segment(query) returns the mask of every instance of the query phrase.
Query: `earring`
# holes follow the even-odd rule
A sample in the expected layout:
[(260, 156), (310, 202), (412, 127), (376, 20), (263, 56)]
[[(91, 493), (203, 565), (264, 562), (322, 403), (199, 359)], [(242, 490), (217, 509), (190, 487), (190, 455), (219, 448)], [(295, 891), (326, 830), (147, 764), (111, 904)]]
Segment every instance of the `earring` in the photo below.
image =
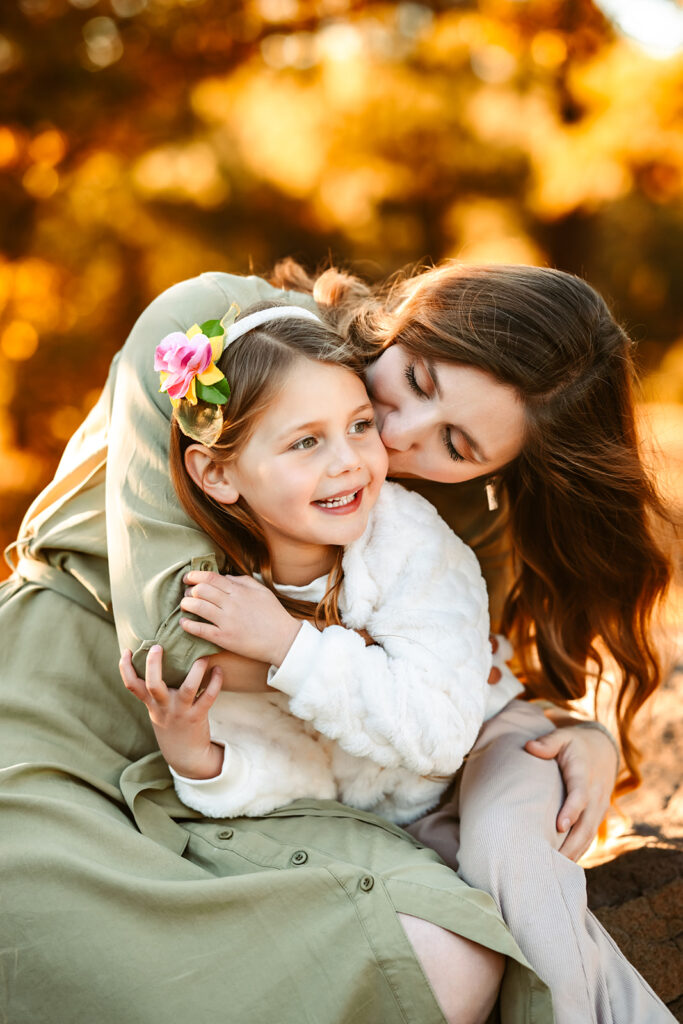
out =
[(486, 481), (485, 488), (487, 503), (489, 511), (494, 511), (498, 509), (498, 501), (496, 489), (496, 477), (491, 477)]

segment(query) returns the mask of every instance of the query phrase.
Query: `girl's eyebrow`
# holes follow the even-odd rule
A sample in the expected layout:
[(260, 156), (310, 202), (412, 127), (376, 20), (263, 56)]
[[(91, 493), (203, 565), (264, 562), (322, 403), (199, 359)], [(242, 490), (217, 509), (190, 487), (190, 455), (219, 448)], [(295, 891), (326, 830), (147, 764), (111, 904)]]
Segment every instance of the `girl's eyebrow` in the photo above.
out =
[[(279, 435), (279, 439), (283, 439), (293, 434), (303, 431), (312, 430), (320, 426), (323, 421), (311, 421), (301, 424), (289, 427)], [(350, 418), (359, 415), (362, 411), (372, 410), (372, 404), (368, 401), (363, 403), (350, 413)]]
[[(485, 463), (489, 461), (478, 444), (464, 428), (457, 424), (449, 424), (449, 427), (459, 432), (462, 436), (478, 461)], [(438, 377), (436, 366), (433, 361), (428, 360), (424, 360), (425, 366), (431, 379), (438, 397), (442, 398), (442, 391)]]

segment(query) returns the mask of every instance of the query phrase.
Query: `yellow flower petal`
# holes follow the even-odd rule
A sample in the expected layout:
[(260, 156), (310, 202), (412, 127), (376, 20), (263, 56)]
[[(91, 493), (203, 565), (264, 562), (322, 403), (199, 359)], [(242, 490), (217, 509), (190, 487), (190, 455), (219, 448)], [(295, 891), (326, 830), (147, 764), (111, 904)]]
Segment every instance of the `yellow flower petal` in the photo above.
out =
[(160, 371), (160, 386), (159, 391), (162, 392), (165, 390), (163, 386), (170, 375), (164, 371)]
[(224, 335), (220, 335), (209, 339), (211, 346), (213, 363), (217, 362), (223, 352), (224, 344)]
[(186, 333), (186, 338), (190, 339), (196, 335), (202, 333), (201, 329), (199, 325), (195, 323)]
[(176, 399), (169, 397), (172, 405), (174, 409), (178, 407), (180, 404), (180, 399)]
[(204, 385), (210, 385), (224, 379), (224, 375), (213, 362), (212, 362), (205, 371), (197, 375), (197, 379)]
[(185, 396), (185, 399), (192, 405), (197, 404), (196, 383), (196, 377), (192, 377), (191, 383)]

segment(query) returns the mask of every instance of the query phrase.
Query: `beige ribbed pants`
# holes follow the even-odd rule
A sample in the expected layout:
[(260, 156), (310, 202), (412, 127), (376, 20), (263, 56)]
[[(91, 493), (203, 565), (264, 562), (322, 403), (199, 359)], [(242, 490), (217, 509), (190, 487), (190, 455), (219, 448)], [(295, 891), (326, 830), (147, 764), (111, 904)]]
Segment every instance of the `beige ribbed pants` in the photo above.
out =
[(551, 989), (557, 1024), (670, 1024), (676, 1020), (620, 950), (587, 907), (585, 875), (580, 867), (557, 850), (565, 836), (556, 832), (555, 821), (565, 793), (556, 760), (540, 760), (523, 750), (526, 741), (548, 733), (553, 727), (537, 707), (515, 700), (484, 726), (461, 772), (451, 801), (408, 828), (423, 845), (433, 848), (468, 884), (489, 892), (497, 902), (505, 920), (527, 959)]

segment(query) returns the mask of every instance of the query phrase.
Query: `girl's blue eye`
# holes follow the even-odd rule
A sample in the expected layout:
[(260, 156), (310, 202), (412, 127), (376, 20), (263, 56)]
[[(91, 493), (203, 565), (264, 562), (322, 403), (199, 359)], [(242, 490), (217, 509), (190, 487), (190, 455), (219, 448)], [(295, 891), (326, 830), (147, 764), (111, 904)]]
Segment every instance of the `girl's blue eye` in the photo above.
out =
[(373, 427), (375, 423), (374, 419), (365, 419), (354, 422), (351, 427), (351, 433), (361, 434), (365, 433)]
[(404, 370), (404, 375), (412, 391), (421, 399), (428, 400), (429, 397), (418, 384), (415, 373), (415, 364), (409, 364)]
[(299, 450), (307, 450), (313, 447), (317, 442), (315, 437), (311, 436), (308, 436), (303, 438), (296, 442), (292, 445), (292, 449)]

